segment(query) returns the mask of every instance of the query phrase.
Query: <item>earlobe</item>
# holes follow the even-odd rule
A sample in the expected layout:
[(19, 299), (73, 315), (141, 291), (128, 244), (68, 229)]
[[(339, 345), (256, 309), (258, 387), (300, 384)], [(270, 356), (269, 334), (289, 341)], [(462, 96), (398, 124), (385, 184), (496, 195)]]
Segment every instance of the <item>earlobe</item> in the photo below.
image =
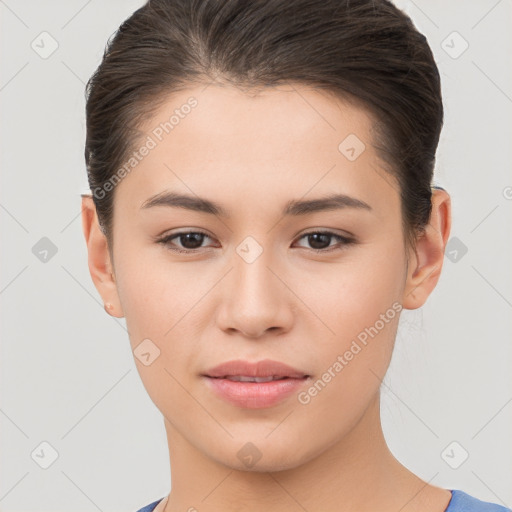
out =
[(105, 311), (110, 315), (120, 318), (124, 316), (119, 298), (107, 241), (106, 237), (102, 231), (99, 224), (95, 205), (92, 196), (82, 196), (82, 227), (86, 243), (88, 254), (88, 264), (91, 277), (96, 288), (100, 294), (105, 306), (104, 307)]
[(429, 223), (425, 228), (425, 233), (418, 238), (415, 251), (411, 251), (407, 278), (402, 302), (405, 309), (417, 309), (423, 305), (435, 287), (439, 279), (444, 260), (444, 254), (451, 228), (451, 202), (449, 194), (443, 189), (433, 188), (432, 193), (432, 209)]

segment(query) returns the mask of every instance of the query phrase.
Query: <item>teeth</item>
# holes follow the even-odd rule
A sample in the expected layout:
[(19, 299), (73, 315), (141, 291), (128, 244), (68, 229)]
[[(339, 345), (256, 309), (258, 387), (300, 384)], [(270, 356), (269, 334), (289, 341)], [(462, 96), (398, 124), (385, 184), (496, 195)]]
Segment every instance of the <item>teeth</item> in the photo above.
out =
[(227, 376), (226, 379), (228, 380), (242, 382), (255, 382), (259, 383), (264, 382), (269, 382), (275, 380), (279, 380), (286, 377), (275, 376), (263, 377), (240, 376)]

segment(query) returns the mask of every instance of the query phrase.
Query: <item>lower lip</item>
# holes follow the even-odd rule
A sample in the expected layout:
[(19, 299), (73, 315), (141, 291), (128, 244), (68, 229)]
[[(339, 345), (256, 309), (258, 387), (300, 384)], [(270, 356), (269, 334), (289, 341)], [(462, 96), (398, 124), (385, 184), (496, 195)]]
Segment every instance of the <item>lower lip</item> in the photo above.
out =
[(251, 409), (266, 408), (277, 404), (299, 390), (309, 378), (307, 377), (301, 379), (291, 378), (266, 382), (242, 382), (219, 378), (205, 377), (208, 384), (217, 395), (236, 406)]

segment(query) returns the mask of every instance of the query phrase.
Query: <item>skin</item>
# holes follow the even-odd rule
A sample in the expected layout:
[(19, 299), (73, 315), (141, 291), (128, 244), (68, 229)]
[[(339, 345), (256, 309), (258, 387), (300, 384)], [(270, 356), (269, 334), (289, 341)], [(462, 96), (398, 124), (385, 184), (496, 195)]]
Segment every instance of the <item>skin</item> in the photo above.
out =
[[(256, 511), (318, 511), (443, 512), (451, 497), (450, 491), (426, 483), (399, 463), (388, 448), (382, 432), (379, 408), (380, 385), (390, 363), (399, 319), (398, 314), (305, 406), (294, 395), (270, 409), (244, 409), (223, 401), (208, 389), (199, 374), (222, 362), (238, 358), (253, 361), (270, 358), (292, 365), (317, 379), (349, 348), (352, 341), (396, 303), (407, 309), (421, 308), (438, 282), (451, 225), (450, 197), (446, 191), (433, 189), (431, 220), (415, 249), (406, 245), (402, 226), (398, 183), (384, 170), (371, 141), (372, 117), (365, 111), (317, 90), (298, 85), (268, 89), (257, 94), (218, 84), (196, 86), (172, 95), (142, 129), (143, 138), (193, 95), (199, 103), (115, 188), (112, 255), (99, 225), (92, 197), (84, 197), (82, 218), (91, 276), (111, 315), (126, 318), (132, 350), (149, 337), (161, 353), (148, 367), (135, 358), (138, 371), (148, 394), (164, 416), (172, 475), (172, 492), (156, 511)], [(317, 198), (336, 191), (369, 203), (371, 210), (348, 208), (317, 212), (297, 217), (283, 217), (282, 210), (288, 200)], [(165, 206), (140, 209), (148, 197), (166, 190), (188, 193), (216, 201), (231, 214), (229, 218)], [(196, 228), (208, 233), (195, 255), (178, 254), (154, 240), (157, 236)], [(356, 134), (367, 148), (352, 162), (337, 149), (348, 134)], [(354, 236), (356, 243), (344, 246), (332, 237), (319, 246), (302, 234), (314, 230)], [(250, 264), (235, 251), (247, 236), (254, 237), (264, 252)], [(236, 454), (249, 441), (261, 452), (261, 459), (250, 469)], [(197, 248), (185, 239), (176, 238), (168, 244), (182, 248)], [(319, 252), (336, 246), (339, 250)]]

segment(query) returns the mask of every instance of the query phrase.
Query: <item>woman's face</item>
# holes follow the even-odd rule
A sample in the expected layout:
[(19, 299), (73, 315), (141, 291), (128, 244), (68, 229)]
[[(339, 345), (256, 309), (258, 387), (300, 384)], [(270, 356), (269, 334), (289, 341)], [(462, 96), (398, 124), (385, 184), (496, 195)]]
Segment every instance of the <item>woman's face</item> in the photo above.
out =
[[(167, 431), (213, 459), (231, 467), (247, 469), (242, 454), (253, 449), (262, 455), (254, 470), (292, 468), (320, 454), (347, 435), (376, 397), (391, 356), (407, 279), (407, 255), (402, 228), (399, 189), (394, 179), (384, 171), (372, 145), (370, 117), (363, 111), (317, 91), (298, 86), (268, 89), (255, 96), (227, 86), (208, 85), (173, 94), (146, 125), (129, 172), (115, 187), (113, 262), (116, 286), (116, 316), (125, 316), (137, 367), (148, 394), (165, 417)], [(215, 391), (213, 379), (205, 376), (215, 365), (234, 360), (253, 362), (272, 360), (287, 364), (309, 378), (295, 381), (288, 395), (271, 394), (281, 384), (265, 385), (239, 384), (225, 383), (232, 393), (248, 393), (249, 397), (228, 399)], [(179, 207), (161, 198), (170, 193), (189, 196)], [(324, 203), (318, 202), (334, 194), (352, 198)], [(210, 212), (198, 199), (214, 203), (222, 211)], [(199, 233), (194, 235), (170, 237), (183, 232)]]

